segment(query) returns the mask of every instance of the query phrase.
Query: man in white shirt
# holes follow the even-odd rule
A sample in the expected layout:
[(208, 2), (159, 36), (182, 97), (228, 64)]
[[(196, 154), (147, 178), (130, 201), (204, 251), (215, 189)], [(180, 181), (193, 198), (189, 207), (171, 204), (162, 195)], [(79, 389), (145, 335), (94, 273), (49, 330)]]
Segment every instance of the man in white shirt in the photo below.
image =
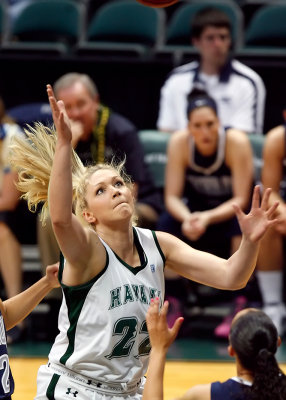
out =
[(218, 114), (223, 126), (227, 128), (235, 128), (250, 133), (263, 134), (265, 96), (265, 87), (263, 81), (257, 73), (239, 61), (230, 59), (231, 37), (231, 24), (227, 15), (217, 8), (209, 7), (198, 12), (193, 22), (191, 31), (193, 44), (197, 48), (200, 55), (200, 62), (194, 61), (174, 69), (170, 74), (161, 90), (159, 113), (157, 124), (158, 130), (171, 132), (187, 128), (187, 96), (196, 87), (205, 90), (216, 102), (218, 106)]

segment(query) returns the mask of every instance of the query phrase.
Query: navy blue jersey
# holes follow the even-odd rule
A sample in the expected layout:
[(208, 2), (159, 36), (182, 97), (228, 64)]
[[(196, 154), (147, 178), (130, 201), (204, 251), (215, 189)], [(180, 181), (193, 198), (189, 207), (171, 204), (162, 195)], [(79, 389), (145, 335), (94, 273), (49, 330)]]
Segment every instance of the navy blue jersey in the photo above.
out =
[(218, 147), (216, 153), (208, 157), (202, 156), (196, 148), (195, 144), (192, 138), (190, 138), (190, 154), (189, 165), (186, 171), (186, 179), (184, 192), (184, 196), (191, 211), (203, 211), (214, 208), (233, 197), (232, 188), (232, 180), (231, 171), (225, 163), (225, 146), (227, 133), (221, 130), (219, 133)]
[(211, 400), (247, 400), (245, 391), (245, 387), (252, 386), (250, 382), (239, 380), (239, 378), (231, 378), (224, 382), (213, 382), (211, 385)]
[(14, 382), (10, 368), (8, 354), (7, 350), (6, 333), (3, 317), (0, 310), (0, 399), (10, 400), (12, 395), (14, 391)]

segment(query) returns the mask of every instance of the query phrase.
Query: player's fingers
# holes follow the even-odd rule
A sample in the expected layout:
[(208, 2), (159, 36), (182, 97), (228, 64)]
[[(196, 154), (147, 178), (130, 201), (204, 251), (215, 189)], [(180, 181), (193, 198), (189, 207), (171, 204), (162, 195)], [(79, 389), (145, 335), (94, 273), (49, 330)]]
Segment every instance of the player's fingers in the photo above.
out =
[(266, 211), (268, 217), (272, 217), (276, 210), (279, 204), (279, 201), (276, 201), (267, 211), (267, 213)]
[(157, 321), (159, 316), (158, 309), (158, 307), (154, 299), (152, 298), (150, 302), (150, 303), (146, 316), (147, 328), (149, 332), (153, 330), (156, 326)]
[(260, 204), (260, 189), (259, 185), (256, 185), (254, 188), (252, 196), (252, 203), (251, 208), (259, 208)]
[(59, 111), (57, 103), (54, 97), (50, 96), (49, 97), (49, 102), (52, 112), (52, 113), (55, 117)]
[(264, 209), (262, 210), (267, 211), (268, 207), (268, 203), (271, 192), (272, 191), (271, 188), (267, 188), (264, 192), (262, 197), (261, 204), (261, 209)]
[(177, 336), (180, 328), (184, 320), (184, 318), (182, 317), (178, 317), (180, 318), (177, 318), (173, 326), (173, 327), (170, 328), (171, 336), (172, 336), (172, 340), (176, 340), (175, 339)]
[(169, 304), (170, 303), (166, 300), (163, 305), (160, 311), (160, 315), (165, 316), (167, 315)]
[(153, 316), (154, 318), (154, 315), (158, 314), (157, 305), (156, 307), (155, 300), (152, 298), (150, 302), (150, 304), (147, 312), (147, 316), (150, 320)]

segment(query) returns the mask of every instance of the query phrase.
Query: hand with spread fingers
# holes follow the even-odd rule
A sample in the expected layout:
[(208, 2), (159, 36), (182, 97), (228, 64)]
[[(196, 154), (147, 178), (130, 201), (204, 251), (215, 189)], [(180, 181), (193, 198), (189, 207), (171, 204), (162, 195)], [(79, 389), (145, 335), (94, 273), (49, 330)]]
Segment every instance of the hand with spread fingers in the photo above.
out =
[(163, 378), (166, 354), (169, 347), (173, 342), (177, 336), (178, 333), (184, 319), (181, 317), (176, 320), (173, 326), (169, 329), (167, 322), (167, 315), (169, 303), (166, 300), (159, 312), (160, 299), (156, 298), (151, 300), (150, 305), (146, 317), (147, 326), (152, 349), (150, 355), (150, 359), (148, 371), (147, 381), (144, 388), (143, 399), (141, 400), (163, 400)]
[(174, 323), (173, 327), (169, 328), (167, 322), (167, 314), (169, 305), (168, 301), (165, 301), (160, 311), (159, 308), (159, 298), (154, 298), (156, 299), (152, 299), (147, 313), (146, 319), (147, 325), (152, 348), (159, 349), (166, 352), (175, 339), (178, 333), (182, 323), (184, 319), (180, 317)]
[(61, 137), (69, 140), (70, 141), (72, 140), (72, 136), (71, 123), (66, 111), (64, 103), (61, 100), (57, 101), (54, 94), (52, 87), (49, 83), (47, 86), (47, 92), (51, 109), (52, 111), (53, 119), (59, 139)]
[(261, 200), (261, 205), (260, 202), (260, 188), (257, 184), (254, 189), (252, 199), (252, 205), (249, 213), (245, 214), (238, 205), (234, 204), (233, 206), (235, 210), (239, 223), (242, 232), (245, 238), (250, 240), (252, 242), (256, 242), (262, 238), (265, 233), (268, 229), (270, 227), (277, 223), (277, 219), (272, 219), (278, 206), (278, 201), (269, 207), (268, 205), (269, 199), (271, 192), (271, 188), (267, 188), (264, 193)]

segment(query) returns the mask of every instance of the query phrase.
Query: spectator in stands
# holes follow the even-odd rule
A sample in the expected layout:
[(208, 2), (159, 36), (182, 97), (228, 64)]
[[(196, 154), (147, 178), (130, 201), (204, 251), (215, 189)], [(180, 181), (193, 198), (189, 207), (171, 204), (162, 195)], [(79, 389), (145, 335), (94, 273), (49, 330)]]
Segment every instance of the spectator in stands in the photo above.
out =
[[(143, 149), (135, 126), (127, 119), (101, 103), (96, 85), (88, 75), (77, 73), (67, 73), (58, 79), (54, 85), (54, 90), (57, 100), (64, 100), (68, 116), (72, 120), (73, 146), (85, 165), (95, 162), (109, 161), (115, 156), (118, 160), (126, 157), (126, 172), (131, 176), (135, 183), (136, 191), (133, 195), (137, 198), (136, 209), (138, 220), (138, 226), (154, 228), (162, 208), (163, 201), (159, 192), (154, 186), (150, 172), (144, 161)], [(39, 240), (42, 252), (51, 254), (52, 250), (47, 247), (47, 235), (43, 232), (49, 230), (48, 236), (53, 242), (52, 249), (58, 249), (49, 225), (43, 230), (39, 225)], [(55, 251), (56, 258), (43, 258), (43, 265), (58, 261), (58, 250)]]
[[(17, 179), (17, 173), (10, 167), (8, 158), (9, 152), (9, 143), (13, 135), (24, 135), (19, 126), (9, 117), (6, 115), (5, 106), (3, 101), (0, 97), (0, 266), (1, 274), (5, 288), (5, 293), (7, 298), (11, 298), (21, 292), (22, 288), (22, 266), (21, 247), (20, 240), (23, 229), (21, 221), (25, 207), (29, 213), (26, 202), (20, 200), (20, 192), (16, 189), (15, 182)], [(11, 330), (8, 335), (7, 342), (11, 343), (20, 339), (21, 333), (23, 326), (19, 325)]]
[[(280, 334), (283, 335), (283, 317), (286, 317), (286, 312), (285, 305), (283, 301), (283, 290), (284, 242), (286, 235), (286, 191), (285, 182), (286, 172), (285, 168), (286, 154), (286, 133), (285, 123), (272, 129), (266, 134), (265, 139), (263, 153), (262, 184), (264, 188), (271, 187), (272, 191), (270, 202), (279, 201), (279, 206), (276, 211), (276, 217), (280, 222), (268, 231), (261, 245), (257, 266), (256, 276), (257, 276), (264, 306), (264, 310), (273, 320)], [(284, 121), (286, 121), (286, 106), (283, 112)]]
[(265, 94), (265, 89), (262, 79), (250, 68), (236, 60), (232, 59), (230, 55), (231, 41), (231, 24), (227, 15), (219, 9), (207, 7), (197, 13), (193, 21), (191, 33), (192, 37), (192, 42), (199, 52), (200, 60), (175, 68), (170, 74), (161, 90), (159, 113), (157, 124), (158, 130), (172, 132), (186, 128), (188, 122), (186, 117), (187, 99), (188, 94), (196, 87), (206, 90), (214, 99), (217, 103), (219, 117), (224, 128), (235, 128), (250, 133), (263, 134)]
[[(199, 250), (208, 251), (222, 257), (229, 257), (228, 242), (231, 254), (238, 248), (241, 240), (241, 234), (233, 207), (234, 201), (245, 211), (249, 206), (251, 190), (253, 186), (253, 168), (252, 151), (249, 139), (244, 132), (232, 129), (225, 131), (220, 125), (215, 101), (203, 91), (194, 90), (189, 97), (187, 113), (189, 119), (188, 128), (176, 132), (171, 136), (168, 147), (168, 160), (166, 168), (165, 203), (167, 211), (162, 213), (158, 223), (158, 230), (166, 231), (175, 235)], [(187, 296), (184, 280), (166, 270), (166, 295), (171, 297), (172, 309), (181, 308), (178, 300), (184, 302)]]
[[(202, 385), (197, 385), (191, 388), (182, 396), (175, 398), (179, 400), (210, 400), (221, 399), (251, 400), (262, 399), (281, 400), (286, 398), (286, 376), (280, 368), (276, 359), (275, 354), (282, 341), (271, 319), (262, 311), (250, 308), (239, 312), (232, 321), (228, 350), (229, 355), (235, 358), (237, 376), (231, 378), (224, 382), (214, 382)], [(167, 301), (159, 312), (159, 300), (152, 300), (146, 318), (149, 335), (152, 347), (149, 364), (147, 379), (144, 389), (142, 400), (163, 400), (163, 380), (165, 359), (169, 347), (175, 339), (183, 320), (179, 318), (171, 329), (167, 327), (166, 318), (168, 307)]]

